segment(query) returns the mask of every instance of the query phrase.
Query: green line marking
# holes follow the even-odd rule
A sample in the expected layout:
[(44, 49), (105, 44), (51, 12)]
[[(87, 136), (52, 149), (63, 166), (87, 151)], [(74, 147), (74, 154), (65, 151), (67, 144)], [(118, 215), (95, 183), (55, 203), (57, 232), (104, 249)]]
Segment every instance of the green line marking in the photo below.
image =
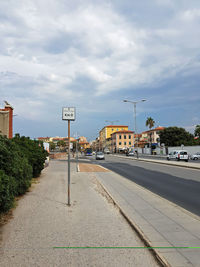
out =
[(94, 247), (86, 246), (82, 246), (78, 247), (80, 246), (70, 247), (72, 246), (66, 247), (68, 246), (64, 247), (56, 247), (56, 246), (52, 248), (57, 249), (200, 249), (200, 247), (188, 247), (184, 246), (176, 247), (163, 247), (165, 246), (157, 247), (122, 247), (124, 246), (116, 247)]

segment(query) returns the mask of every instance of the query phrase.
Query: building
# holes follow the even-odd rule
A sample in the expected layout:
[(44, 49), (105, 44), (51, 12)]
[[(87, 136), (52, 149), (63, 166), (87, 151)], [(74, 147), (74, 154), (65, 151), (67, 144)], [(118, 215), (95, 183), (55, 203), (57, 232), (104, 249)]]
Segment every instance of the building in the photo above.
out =
[(79, 147), (80, 145), (80, 150), (83, 151), (87, 148), (90, 148), (90, 145), (86, 138), (87, 137), (82, 136), (78, 139)]
[(109, 126), (105, 126), (99, 133), (99, 146), (100, 150), (103, 150), (106, 146), (107, 139), (111, 138), (111, 135), (116, 132), (119, 131), (128, 130), (128, 126), (124, 125), (107, 125)]
[(140, 147), (144, 147), (146, 144), (150, 144), (151, 143), (153, 145), (158, 146), (158, 145), (160, 141), (160, 137), (159, 135), (160, 131), (164, 130), (164, 127), (160, 126), (158, 127), (157, 127), (153, 129), (143, 132), (142, 133), (140, 138), (139, 139), (139, 145)]
[(38, 137), (37, 140), (49, 143), (50, 141), (50, 137)]
[(5, 101), (6, 105), (5, 105), (4, 109), (0, 109), (0, 134), (7, 137), (8, 138), (12, 138), (13, 136), (13, 108), (10, 104)]
[(118, 152), (127, 150), (132, 147), (134, 146), (134, 132), (129, 130), (122, 130), (120, 131), (115, 132), (111, 135), (112, 139), (112, 146), (111, 151), (114, 152)]

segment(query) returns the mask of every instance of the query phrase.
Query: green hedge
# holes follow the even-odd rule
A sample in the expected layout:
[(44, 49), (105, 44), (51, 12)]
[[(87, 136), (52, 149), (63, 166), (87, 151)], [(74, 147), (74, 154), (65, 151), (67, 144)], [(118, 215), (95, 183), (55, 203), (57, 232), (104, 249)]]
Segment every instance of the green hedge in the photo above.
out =
[(32, 177), (38, 177), (44, 167), (44, 164), (46, 157), (48, 154), (44, 149), (42, 145), (39, 141), (32, 140), (28, 137), (17, 135), (12, 139), (8, 139), (4, 137), (0, 136), (0, 212), (3, 212), (9, 209), (12, 205), (15, 196), (20, 195), (25, 193), (31, 184)]

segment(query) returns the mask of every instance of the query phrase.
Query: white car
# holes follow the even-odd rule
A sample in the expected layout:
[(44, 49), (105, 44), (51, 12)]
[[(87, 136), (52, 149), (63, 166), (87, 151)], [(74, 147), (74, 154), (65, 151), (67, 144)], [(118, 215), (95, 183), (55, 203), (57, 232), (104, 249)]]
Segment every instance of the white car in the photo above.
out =
[(105, 158), (104, 153), (100, 151), (101, 152), (97, 152), (96, 155), (96, 160), (104, 160)]
[(174, 151), (170, 152), (167, 156), (167, 160), (176, 159), (176, 157), (177, 151)]
[(179, 160), (177, 161), (183, 160), (187, 162), (188, 162), (189, 158), (189, 156), (186, 150), (180, 150), (176, 151), (173, 151), (168, 154), (167, 159), (167, 160), (174, 159)]
[(193, 160), (197, 160), (200, 159), (200, 152), (198, 152), (192, 155), (191, 156), (190, 158)]

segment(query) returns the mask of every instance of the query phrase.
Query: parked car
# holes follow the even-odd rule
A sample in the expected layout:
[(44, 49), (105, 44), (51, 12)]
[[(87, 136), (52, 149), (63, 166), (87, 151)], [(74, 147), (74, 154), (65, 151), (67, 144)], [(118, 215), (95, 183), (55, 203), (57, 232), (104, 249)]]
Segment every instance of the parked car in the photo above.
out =
[(104, 151), (105, 154), (110, 154), (110, 150), (107, 148), (105, 148)]
[(96, 160), (104, 160), (105, 158), (104, 153), (102, 152), (97, 152), (96, 155)]
[(177, 161), (183, 160), (187, 162), (188, 162), (189, 158), (189, 156), (186, 150), (177, 150), (179, 151), (174, 151), (170, 152), (167, 156), (167, 160), (174, 159), (179, 160)]
[(126, 153), (126, 156), (134, 156), (135, 155), (134, 151), (130, 151)]
[(176, 159), (176, 157), (177, 151), (174, 151), (170, 152), (167, 156), (167, 160)]
[(190, 159), (195, 160), (196, 160), (200, 159), (200, 152), (198, 152), (190, 156)]

